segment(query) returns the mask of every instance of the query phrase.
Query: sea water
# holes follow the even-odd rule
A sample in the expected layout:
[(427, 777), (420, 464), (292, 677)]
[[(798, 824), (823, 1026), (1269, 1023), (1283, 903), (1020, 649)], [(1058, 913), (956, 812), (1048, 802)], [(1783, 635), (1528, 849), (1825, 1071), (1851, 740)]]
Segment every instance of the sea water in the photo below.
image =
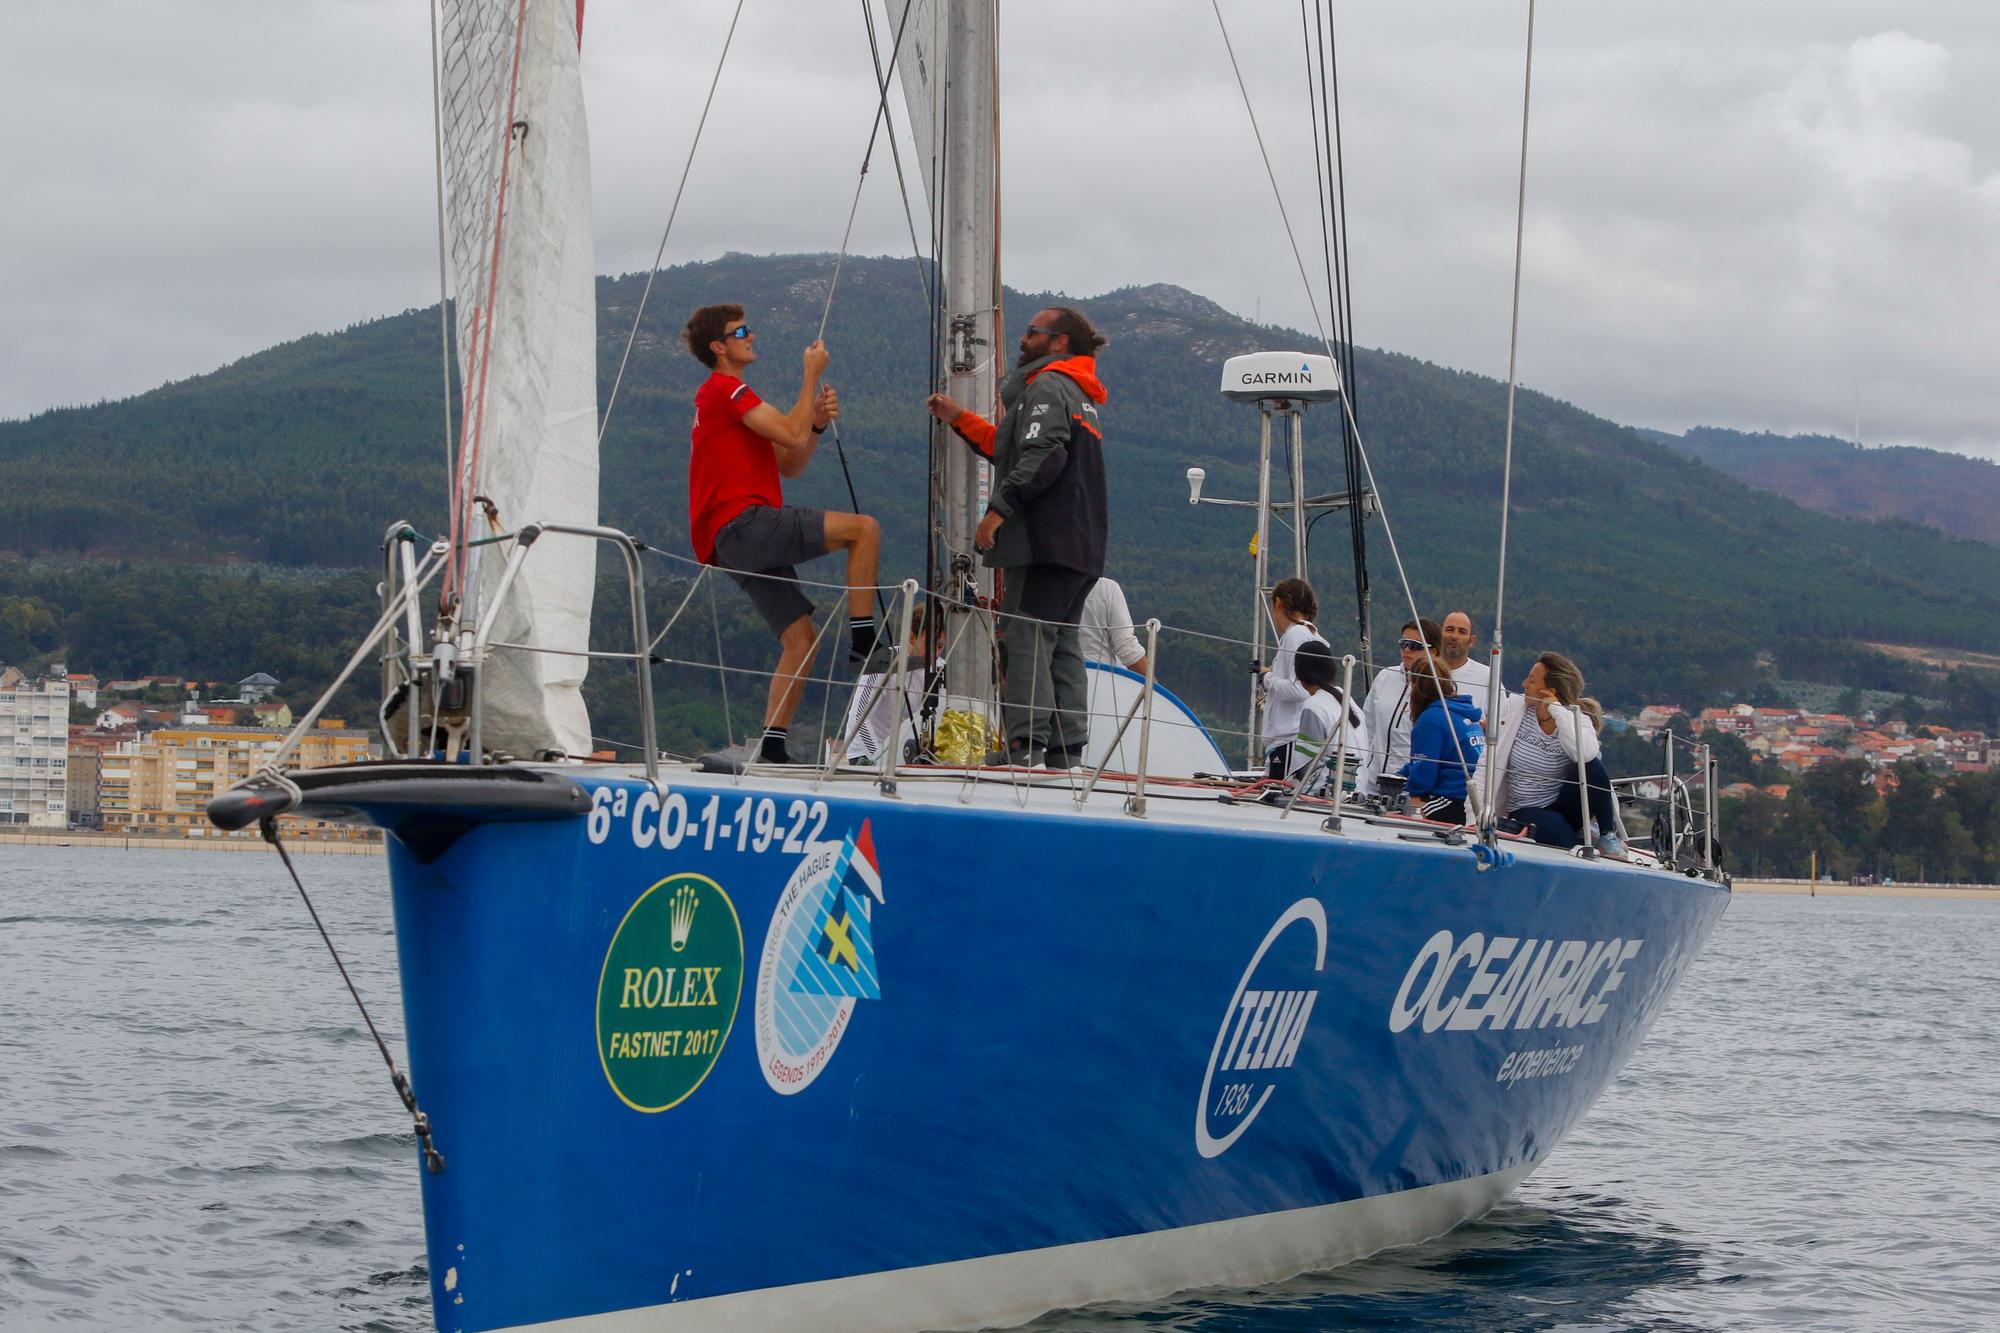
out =
[[(1265, 1288), (1203, 1292), (1162, 1303), (1050, 1314), (1035, 1330), (1602, 1329), (1961, 1329), (2000, 1326), (2000, 902), (1740, 896), (1625, 1073), (1536, 1175), (1488, 1216), (1437, 1241)], [(0, 846), (0, 1328), (430, 1329), (413, 1137), (372, 1043), (279, 861), (267, 855)], [(376, 858), (299, 857), (302, 874), (392, 1052), (402, 1048), (384, 864)]]

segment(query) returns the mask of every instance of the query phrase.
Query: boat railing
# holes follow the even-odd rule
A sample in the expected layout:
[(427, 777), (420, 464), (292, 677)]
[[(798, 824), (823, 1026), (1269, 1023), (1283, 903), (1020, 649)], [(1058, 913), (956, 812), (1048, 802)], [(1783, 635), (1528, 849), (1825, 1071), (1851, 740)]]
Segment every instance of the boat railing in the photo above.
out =
[(1669, 732), (1662, 732), (1663, 769), (1658, 773), (1612, 778), (1612, 788), (1619, 807), (1634, 806), (1648, 831), (1631, 839), (1667, 868), (1712, 878), (1723, 872), (1724, 850), (1718, 836), (1717, 774), (1718, 762), (1711, 745)]
[[(958, 653), (984, 652), (1001, 659), (1004, 623), (1016, 621), (1054, 632), (1065, 626), (988, 606), (976, 607), (977, 614), (950, 617), (951, 637), (942, 639), (933, 632), (947, 603), (910, 580), (860, 589), (878, 596), (879, 624), (896, 627), (886, 670), (847, 677), (834, 667), (805, 669), (795, 678), (802, 687), (816, 687), (820, 701), (815, 783), (859, 771), (874, 771), (886, 789), (893, 790), (906, 724), (922, 748), (951, 729), (960, 752), (927, 767), (946, 770), (984, 768), (988, 746), (1004, 745), (1005, 704), (996, 699), (976, 701), (947, 698), (927, 686), (912, 690), (912, 679)], [(792, 584), (811, 598), (837, 594), (821, 616), (805, 661), (818, 664), (827, 641), (845, 642), (848, 584), (727, 571), (649, 548), (645, 553), (666, 561), (686, 584), (651, 643), (651, 661), (658, 666), (711, 673), (719, 684), (729, 742), (734, 745), (737, 729), (729, 699), (729, 681), (745, 677), (769, 684), (779, 673), (769, 665), (748, 666), (729, 662), (715, 599), (717, 580), (764, 579)], [(998, 764), (993, 773), (1023, 788), (1053, 780), (1070, 782), (1080, 807), (1108, 776), (1129, 786), (1125, 808), (1137, 817), (1145, 814), (1156, 728), (1207, 732), (1200, 723), (1164, 716), (1155, 709), (1163, 627), (1155, 620), (1136, 627), (1145, 634), (1147, 666), (1135, 696), (1116, 711), (1085, 710), (1084, 722), (1103, 719), (1113, 736), (1092, 765), (1040, 774)], [(870, 724), (882, 696), (900, 701), (888, 735), (877, 734)], [(1112, 763), (1136, 723), (1136, 764), (1128, 770)], [(706, 589), (711, 612), (706, 635), (690, 614)], [(1030, 712), (1052, 712), (1052, 702), (1030, 693)], [(845, 689), (850, 697), (845, 714), (834, 719), (834, 700)], [(928, 736), (918, 712), (932, 714)], [(915, 631), (920, 608), (927, 630)]]
[[(1154, 740), (1176, 728), (1200, 732), (1216, 751), (1251, 740), (1247, 730), (1199, 722), (1179, 710), (1157, 710), (1163, 654), (1184, 661), (1240, 657), (1255, 645), (1226, 636), (1144, 621), (1145, 668), (1135, 695), (1104, 714), (1086, 707), (1085, 723), (1102, 719), (1111, 738), (1080, 767), (1045, 771), (984, 764), (986, 743), (1004, 743), (1003, 703), (942, 699), (925, 687), (936, 663), (960, 651), (1001, 653), (1002, 625), (1011, 619), (1052, 630), (1063, 626), (982, 604), (974, 615), (950, 616), (951, 640), (915, 630), (920, 613), (934, 630), (944, 601), (909, 580), (862, 589), (876, 597), (879, 625), (894, 628), (894, 642), (878, 669), (858, 676), (816, 667), (829, 640), (841, 644), (848, 621), (849, 585), (770, 575), (737, 575), (652, 547), (612, 528), (544, 522), (517, 531), (493, 596), (466, 646), (466, 662), (475, 665), (497, 651), (556, 652), (635, 663), (639, 741), (608, 743), (637, 751), (650, 781), (658, 782), (660, 758), (695, 759), (667, 754), (658, 746), (653, 670), (668, 668), (711, 673), (718, 684), (731, 744), (737, 734), (728, 698), (732, 677), (769, 685), (779, 674), (766, 659), (753, 666), (727, 661), (716, 584), (721, 577), (783, 580), (833, 606), (821, 615), (799, 684), (821, 692), (817, 749), (812, 763), (795, 769), (815, 785), (867, 775), (887, 793), (914, 774), (1013, 784), (1024, 804), (1031, 789), (1066, 785), (1079, 809), (1109, 781), (1125, 792), (1124, 812), (1145, 818), (1150, 789), (1165, 781), (1178, 788), (1189, 782), (1253, 793), (1282, 806), (1281, 820), (1303, 806), (1320, 815), (1327, 831), (1340, 832), (1344, 816), (1381, 814), (1348, 798), (1350, 778), (1368, 756), (1349, 733), (1344, 708), (1335, 738), (1291, 781), (1266, 784), (1259, 773), (1231, 770), (1176, 776), (1155, 772)], [(582, 652), (495, 640), (497, 611), (541, 540), (551, 536), (592, 541), (618, 549), (626, 572), (631, 650)], [(1713, 756), (1708, 746), (1670, 735), (1664, 773), (1612, 779), (1613, 808), (1623, 836), (1626, 805), (1653, 812), (1650, 833), (1628, 839), (1670, 869), (1712, 877), (1719, 872)], [(436, 662), (424, 656), (418, 592), (440, 572), (447, 549), (398, 524), (386, 540), (381, 622), (358, 658), (380, 643), (385, 700), (409, 688)], [(972, 705), (982, 716), (962, 734), (980, 739), (979, 750), (909, 766), (903, 748), (906, 727), (922, 752), (954, 705)], [(664, 561), (674, 572), (654, 587), (672, 586), (678, 600), (662, 625), (653, 630), (647, 608), (646, 556)], [(382, 733), (398, 757), (424, 752), (416, 707), (411, 706), (400, 744), (385, 702)], [(481, 754), (482, 673), (473, 671), (467, 708), (470, 752)], [(866, 734), (884, 696), (898, 701), (886, 735)], [(1342, 695), (1354, 699), (1358, 660), (1340, 658)], [(710, 610), (706, 635), (689, 613), (705, 590)], [(1135, 763), (1114, 763), (1136, 723)], [(331, 697), (331, 690), (286, 741), (289, 748)], [(1598, 852), (1586, 817), (1580, 856)], [(844, 691), (849, 702), (837, 725), (831, 709)], [(1050, 711), (1031, 691), (1030, 711)]]
[[(621, 555), (627, 577), (632, 651), (558, 652), (634, 662), (643, 758), (649, 780), (658, 783), (658, 754), (646, 608), (640, 543), (620, 530), (602, 526), (545, 522), (523, 526), (517, 533), (494, 595), (488, 600), (472, 641), (473, 662), (483, 662), (494, 648), (544, 653), (552, 650), (536, 645), (492, 641), (492, 636), (509, 592), (525, 563), (544, 537), (551, 535), (573, 537), (610, 545)], [(474, 755), (482, 754), (483, 695), (486, 672), (473, 672), (470, 748)]]
[[(445, 542), (428, 542), (405, 522), (391, 524), (384, 542), (386, 576), (382, 586), (382, 609), (377, 621), (318, 699), (296, 722), (264, 764), (263, 773), (281, 773), (287, 760), (297, 753), (305, 733), (313, 729), (339, 692), (379, 645), (388, 645), (398, 637), (397, 622), (407, 617), (409, 626), (418, 625), (420, 591), (442, 572), (451, 547)], [(382, 712), (377, 714), (386, 738), (391, 734), (386, 719), (387, 691)], [(415, 552), (419, 545), (425, 546), (421, 558)]]
[[(1333, 789), (1345, 790), (1368, 755), (1344, 724), (1314, 769), (1289, 782), (1267, 782), (1262, 768), (1232, 769), (1226, 754), (1253, 743), (1248, 730), (1197, 718), (1164, 686), (1161, 673), (1170, 667), (1220, 701), (1256, 648), (1250, 640), (1164, 625), (1156, 617), (1132, 626), (1142, 640), (1145, 671), (1128, 671), (1100, 662), (1090, 680), (1122, 680), (1105, 708), (1097, 690), (1066, 719), (1094, 732), (1082, 766), (1042, 769), (983, 764), (987, 751), (1002, 745), (1009, 706), (997, 699), (957, 700), (925, 688), (940, 662), (966, 652), (994, 653), (997, 678), (1005, 625), (1014, 621), (1053, 631), (1062, 625), (982, 604), (974, 614), (950, 616), (950, 638), (908, 630), (919, 607), (934, 630), (947, 603), (906, 583), (862, 589), (890, 600), (877, 608), (878, 623), (900, 626), (893, 669), (855, 679), (821, 657), (827, 642), (845, 643), (848, 584), (723, 570), (650, 547), (643, 553), (662, 562), (654, 586), (672, 588), (652, 643), (652, 662), (659, 667), (704, 675), (717, 682), (728, 746), (753, 729), (739, 726), (732, 700), (738, 681), (771, 684), (773, 646), (760, 628), (753, 648), (743, 648), (741, 632), (724, 635), (722, 603), (729, 581), (762, 579), (790, 583), (815, 603), (816, 631), (797, 681), (810, 692), (792, 729), (794, 742), (812, 734), (813, 700), (819, 713), (813, 782), (873, 772), (888, 788), (907, 757), (903, 748), (913, 736), (920, 763), (901, 767), (901, 775), (1010, 783), (1025, 801), (1028, 790), (1067, 785), (1079, 809), (1106, 784), (1118, 784), (1128, 813), (1143, 818), (1155, 789), (1163, 782), (1274, 800), (1290, 814), (1302, 805), (1341, 824)], [(895, 699), (898, 679), (904, 687), (890, 727), (867, 724), (883, 694)], [(1191, 749), (1209, 754), (1198, 770), (1161, 761), (1163, 743), (1185, 760)], [(1343, 660), (1342, 693), (1352, 698), (1360, 676), (1357, 659)], [(1053, 714), (1052, 702), (1030, 691), (1029, 712)], [(843, 696), (848, 700), (844, 720), (834, 712)], [(756, 653), (755, 666), (731, 654)]]
[[(415, 550), (424, 539), (405, 523), (393, 524), (384, 539), (383, 617), (360, 652), (379, 650), (384, 698), (378, 718), (386, 746), (393, 757), (406, 758), (424, 753), (422, 709), (416, 693), (428, 679), (444, 692), (456, 688), (453, 666), (460, 660), (470, 669), (469, 697), (462, 701), (468, 722), (468, 753), (483, 756), (484, 692), (485, 672), (479, 669), (496, 650), (633, 661), (635, 669), (641, 756), (649, 778), (657, 783), (659, 772), (642, 552), (645, 544), (616, 528), (548, 521), (528, 524), (491, 540), (510, 541), (506, 560), (477, 624), (463, 641), (442, 634), (426, 648), (419, 602), (420, 591), (441, 569), (450, 544), (433, 541), (420, 561)], [(628, 651), (573, 650), (493, 639), (508, 595), (533, 552), (549, 537), (578, 539), (612, 546), (621, 556), (626, 575), (632, 649)], [(399, 744), (392, 715), (400, 699), (405, 733)], [(456, 702), (432, 700), (432, 718)], [(344, 680), (344, 675), (315, 708), (323, 707)], [(303, 731), (303, 722), (286, 746)]]

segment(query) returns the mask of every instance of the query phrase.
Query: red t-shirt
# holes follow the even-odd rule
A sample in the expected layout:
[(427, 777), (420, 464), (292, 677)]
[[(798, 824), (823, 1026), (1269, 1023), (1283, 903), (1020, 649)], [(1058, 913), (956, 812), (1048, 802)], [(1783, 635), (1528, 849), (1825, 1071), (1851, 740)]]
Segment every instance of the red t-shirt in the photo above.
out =
[(689, 472), (690, 530), (694, 551), (703, 563), (713, 563), (715, 533), (748, 508), (759, 505), (778, 507), (784, 503), (773, 444), (742, 423), (743, 416), (763, 401), (744, 381), (719, 371), (712, 373), (696, 393)]

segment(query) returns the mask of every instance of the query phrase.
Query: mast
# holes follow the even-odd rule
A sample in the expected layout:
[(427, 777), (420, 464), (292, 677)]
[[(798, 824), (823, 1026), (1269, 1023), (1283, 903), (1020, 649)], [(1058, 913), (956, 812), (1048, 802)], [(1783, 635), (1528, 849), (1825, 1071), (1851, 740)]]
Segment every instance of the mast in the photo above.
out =
[[(952, 0), (945, 4), (942, 185), (946, 394), (989, 419), (997, 418), (997, 363), (1005, 348), (1000, 318), (998, 144), (994, 0)], [(973, 588), (982, 599), (992, 595), (992, 576), (978, 561), (972, 538), (985, 508), (990, 483), (988, 466), (955, 440), (946, 441), (941, 489), (949, 600), (946, 643), (957, 645), (946, 661), (946, 692), (984, 705), (994, 694), (993, 650), (982, 627), (966, 625), (965, 616), (976, 614), (965, 596)]]

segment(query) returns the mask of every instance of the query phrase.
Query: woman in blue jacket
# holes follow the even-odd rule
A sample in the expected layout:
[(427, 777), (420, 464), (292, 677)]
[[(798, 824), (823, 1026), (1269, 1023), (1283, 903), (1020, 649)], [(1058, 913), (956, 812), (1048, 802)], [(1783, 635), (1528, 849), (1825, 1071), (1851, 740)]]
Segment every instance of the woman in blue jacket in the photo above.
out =
[(1425, 819), (1454, 824), (1466, 822), (1467, 779), (1476, 771), (1485, 746), (1480, 708), (1457, 693), (1449, 669), (1434, 659), (1427, 665), (1420, 665), (1412, 675), (1410, 691), (1411, 758), (1405, 769), (1405, 794), (1412, 798), (1420, 815)]

